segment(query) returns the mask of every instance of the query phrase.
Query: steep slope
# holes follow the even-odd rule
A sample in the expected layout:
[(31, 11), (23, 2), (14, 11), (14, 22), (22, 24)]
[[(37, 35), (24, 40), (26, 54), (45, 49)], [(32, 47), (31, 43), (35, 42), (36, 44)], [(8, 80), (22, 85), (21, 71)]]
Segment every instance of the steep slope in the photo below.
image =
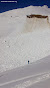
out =
[[(0, 72), (3, 71), (4, 71), (15, 68), (21, 66), (26, 65), (28, 60), (30, 61), (30, 63), (40, 59), (46, 56), (50, 55), (50, 15), (49, 17), (50, 13), (50, 9), (48, 9), (48, 8), (44, 6), (45, 7), (35, 7), (31, 6), (26, 8), (20, 9), (18, 9), (10, 11), (3, 13), (0, 14)], [(44, 16), (47, 16), (47, 18), (38, 18), (36, 17), (32, 18), (28, 18), (27, 15), (32, 15), (30, 14), (40, 15), (40, 14)]]

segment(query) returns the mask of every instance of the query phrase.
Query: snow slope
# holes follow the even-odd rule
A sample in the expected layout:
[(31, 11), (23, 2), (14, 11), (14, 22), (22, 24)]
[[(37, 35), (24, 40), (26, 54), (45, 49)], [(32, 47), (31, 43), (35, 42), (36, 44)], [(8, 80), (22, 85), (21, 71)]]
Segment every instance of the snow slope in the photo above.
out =
[(46, 87), (50, 88), (50, 55), (40, 60), (25, 66), (19, 67), (5, 72), (1, 73), (0, 74), (0, 88), (38, 88), (36, 87), (41, 88), (48, 88)]
[[(16, 9), (11, 11), (3, 12), (5, 13), (0, 13), (0, 72), (1, 72), (11, 69), (21, 66), (26, 65), (28, 60), (30, 60), (30, 64), (32, 62), (34, 62), (46, 56), (50, 55), (50, 8), (49, 8), (46, 6), (41, 7), (39, 6), (40, 7), (34, 6), (36, 7), (32, 6), (27, 7), (22, 9)], [(28, 16), (26, 15), (30, 15), (33, 14), (38, 14), (46, 16), (48, 16), (48, 21), (46, 17), (46, 19), (40, 18), (35, 18), (37, 17), (31, 18), (30, 19), (26, 17)]]

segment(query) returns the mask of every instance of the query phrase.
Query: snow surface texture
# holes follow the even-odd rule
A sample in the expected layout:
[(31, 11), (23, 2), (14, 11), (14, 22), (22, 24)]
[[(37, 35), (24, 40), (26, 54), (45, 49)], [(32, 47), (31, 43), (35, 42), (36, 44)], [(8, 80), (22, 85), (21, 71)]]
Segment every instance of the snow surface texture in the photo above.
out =
[(35, 62), (28, 65), (27, 65), (13, 69), (6, 71), (2, 73), (0, 73), (0, 88), (50, 88), (50, 55), (46, 57)]
[[(11, 11), (3, 12), (5, 13), (0, 13), (0, 72), (1, 72), (15, 68), (20, 66), (24, 66), (25, 65), (29, 63), (27, 62), (29, 59), (30, 63), (33, 62), (34, 62), (46, 56), (50, 55), (50, 8), (49, 8), (46, 6), (41, 7), (39, 6), (40, 7), (34, 6), (30, 6), (22, 9), (16, 9)], [(31, 15), (32, 14), (38, 14), (46, 16), (48, 16), (48, 21), (47, 19), (39, 18), (33, 17), (35, 18), (27, 18), (27, 15)]]

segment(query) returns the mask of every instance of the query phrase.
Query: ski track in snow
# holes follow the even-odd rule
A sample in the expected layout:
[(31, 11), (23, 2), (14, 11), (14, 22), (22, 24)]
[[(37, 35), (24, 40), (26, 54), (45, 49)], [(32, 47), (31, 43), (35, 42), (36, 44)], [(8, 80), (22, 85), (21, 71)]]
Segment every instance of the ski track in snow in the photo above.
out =
[[(25, 81), (27, 82), (24, 82), (21, 84), (15, 86), (14, 88), (25, 88), (35, 84), (39, 82), (44, 81), (50, 78), (50, 73), (46, 73), (46, 74), (41, 75), (37, 77), (34, 78), (36, 79)], [(32, 75), (32, 77), (33, 77), (33, 76)]]
[[(45, 73), (47, 72), (39, 74), (38, 74), (34, 76), (34, 75), (29, 76), (21, 78), (22, 79), (14, 80), (10, 81), (2, 84), (0, 84), (0, 87), (11, 84), (12, 82), (12, 84), (18, 81), (21, 81), (26, 79), (27, 80), (23, 82), (16, 85), (14, 88), (25, 88), (32, 85), (33, 84), (35, 84), (39, 82), (44, 81), (50, 78), (50, 72)], [(31, 77), (32, 79), (31, 81), (30, 79)], [(35, 77), (35, 78), (34, 79), (34, 77)], [(29, 78), (29, 81), (28, 79)], [(13, 88), (13, 87), (12, 86), (12, 88)]]

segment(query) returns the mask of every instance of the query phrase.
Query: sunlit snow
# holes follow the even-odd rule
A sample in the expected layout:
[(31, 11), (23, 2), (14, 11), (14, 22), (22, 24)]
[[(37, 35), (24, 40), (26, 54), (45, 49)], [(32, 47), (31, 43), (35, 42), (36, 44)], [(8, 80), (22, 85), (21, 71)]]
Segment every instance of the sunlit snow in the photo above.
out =
[[(49, 8), (46, 6), (39, 7), (35, 6), (36, 7), (32, 6), (27, 7), (22, 9), (18, 9), (12, 10), (2, 13), (0, 13), (0, 72), (15, 68), (20, 66), (24, 66), (25, 65), (29, 63), (27, 62), (29, 59), (30, 63), (31, 63), (43, 58), (44, 57), (50, 55), (50, 8)], [(48, 20), (43, 18), (35, 18), (37, 17), (31, 18), (27, 18), (27, 15), (31, 15), (32, 14), (37, 14), (41, 15), (48, 16)]]

